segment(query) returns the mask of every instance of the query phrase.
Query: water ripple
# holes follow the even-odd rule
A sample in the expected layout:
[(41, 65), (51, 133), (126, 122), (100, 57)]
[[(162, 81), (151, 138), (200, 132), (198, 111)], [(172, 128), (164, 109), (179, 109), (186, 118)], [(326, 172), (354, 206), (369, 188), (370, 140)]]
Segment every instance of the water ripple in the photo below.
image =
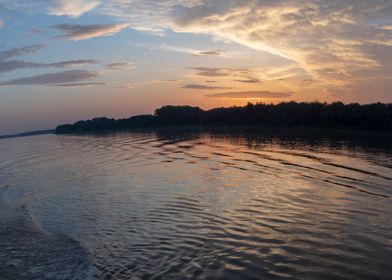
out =
[[(94, 277), (102, 279), (309, 279), (387, 279), (392, 273), (390, 263), (392, 252), (391, 152), (388, 148), (376, 151), (365, 146), (351, 146), (350, 142), (292, 140), (266, 136), (261, 137), (204, 133), (181, 133), (157, 132), (75, 136), (42, 136), (3, 141), (0, 146), (0, 184), (12, 186), (3, 192), (1, 206), (10, 205), (22, 215), (10, 216), (0, 215), (0, 239), (6, 250), (0, 251), (0, 271), (11, 275), (11, 266), (16, 265), (21, 258), (39, 250), (45, 257), (39, 257), (33, 265), (30, 261), (30, 276), (52, 271), (43, 264), (40, 270), (36, 270), (40, 262), (48, 264), (48, 259), (69, 264), (65, 273), (60, 266), (53, 267), (59, 278), (76, 269), (80, 276), (94, 268)], [(42, 228), (23, 241), (18, 233), (29, 231), (38, 223)], [(21, 205), (28, 205), (29, 216), (24, 216)], [(30, 242), (29, 248), (26, 242), (35, 236), (43, 242)], [(74, 266), (76, 260), (82, 266)]]

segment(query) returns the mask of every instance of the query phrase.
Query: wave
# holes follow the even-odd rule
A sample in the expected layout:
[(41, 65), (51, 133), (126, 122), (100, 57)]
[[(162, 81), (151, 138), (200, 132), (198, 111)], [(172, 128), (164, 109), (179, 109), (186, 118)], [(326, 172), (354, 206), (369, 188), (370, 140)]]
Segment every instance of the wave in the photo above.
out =
[[(15, 192), (13, 187), (4, 193), (4, 198), (19, 199), (16, 206), (0, 206), (0, 279), (169, 279), (199, 279), (216, 278), (223, 279), (332, 278), (383, 279), (392, 273), (389, 262), (391, 254), (391, 237), (390, 214), (392, 193), (390, 188), (391, 174), (389, 149), (376, 154), (373, 150), (359, 149), (326, 141), (316, 144), (275, 139), (219, 138), (211, 134), (203, 134), (197, 137), (144, 134), (123, 134), (112, 136), (49, 136), (46, 141), (34, 139), (18, 150), (0, 147), (9, 160), (0, 163), (0, 170), (6, 170), (7, 174), (0, 174), (0, 182), (23, 186)], [(50, 232), (70, 232), (80, 243), (66, 236), (52, 234), (40, 227), (40, 221)], [(38, 151), (35, 158), (30, 158), (30, 150)], [(28, 160), (12, 163), (24, 157)]]
[(58, 280), (67, 279), (81, 280), (98, 278), (93, 263), (89, 253), (79, 242), (67, 236), (58, 234), (53, 234), (46, 231), (41, 227), (30, 213), (25, 205), (11, 206), (4, 201), (3, 196), (9, 187), (3, 187), (0, 191), (0, 269), (1, 279), (7, 280), (16, 279), (54, 279)]

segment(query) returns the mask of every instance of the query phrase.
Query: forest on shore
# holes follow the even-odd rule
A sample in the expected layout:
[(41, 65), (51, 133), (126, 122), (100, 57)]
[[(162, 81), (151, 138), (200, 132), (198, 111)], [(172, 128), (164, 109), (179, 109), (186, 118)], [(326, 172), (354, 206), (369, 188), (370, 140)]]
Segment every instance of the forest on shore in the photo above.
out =
[(57, 134), (74, 134), (111, 131), (122, 131), (135, 129), (172, 127), (223, 128), (248, 127), (256, 128), (269, 127), (289, 127), (335, 129), (366, 130), (385, 132), (392, 132), (392, 104), (375, 103), (362, 105), (357, 103), (347, 104), (340, 102), (329, 103), (311, 102), (285, 102), (280, 104), (249, 103), (244, 106), (237, 106), (226, 108), (216, 108), (208, 110), (204, 110), (198, 107), (186, 106), (164, 106), (155, 110), (155, 114), (133, 116), (123, 119), (117, 119), (101, 117), (69, 124), (60, 125), (55, 130)]

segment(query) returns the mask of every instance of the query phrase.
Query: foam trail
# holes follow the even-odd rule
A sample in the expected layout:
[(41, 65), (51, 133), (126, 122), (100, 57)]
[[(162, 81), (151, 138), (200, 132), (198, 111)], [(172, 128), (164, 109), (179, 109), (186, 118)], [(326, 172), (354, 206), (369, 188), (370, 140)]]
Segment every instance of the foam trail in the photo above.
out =
[(88, 251), (82, 247), (80, 243), (66, 236), (51, 234), (42, 229), (35, 221), (25, 206), (10, 206), (4, 201), (3, 196), (8, 187), (4, 187), (0, 193), (0, 271), (1, 279), (7, 280), (12, 279), (73, 279), (77, 280), (88, 279), (94, 279), (96, 275)]

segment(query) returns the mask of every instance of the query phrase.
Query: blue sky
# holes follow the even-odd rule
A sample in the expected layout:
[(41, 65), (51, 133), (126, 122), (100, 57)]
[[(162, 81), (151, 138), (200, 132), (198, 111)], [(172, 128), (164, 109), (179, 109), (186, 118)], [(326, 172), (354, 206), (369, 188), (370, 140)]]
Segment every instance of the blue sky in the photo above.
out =
[(29, 130), (51, 128), (59, 124), (98, 116), (121, 117), (142, 113), (151, 113), (154, 108), (167, 104), (188, 104), (203, 107), (242, 105), (248, 102), (314, 101), (375, 102), (391, 102), (392, 70), (392, 2), (380, 0), (291, 0), (274, 1), (270, 0), (188, 0), (153, 1), (143, 0), (68, 0), (0, 1), (0, 134)]

